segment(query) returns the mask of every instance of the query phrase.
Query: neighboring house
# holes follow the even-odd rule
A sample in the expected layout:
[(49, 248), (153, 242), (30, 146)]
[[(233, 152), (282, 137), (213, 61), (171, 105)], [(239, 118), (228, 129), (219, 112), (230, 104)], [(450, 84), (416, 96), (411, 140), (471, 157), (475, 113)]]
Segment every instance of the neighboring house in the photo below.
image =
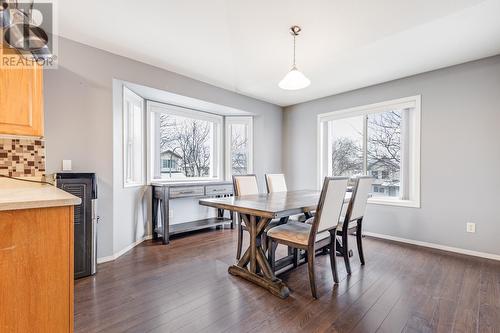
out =
[(387, 164), (382, 161), (378, 161), (369, 165), (370, 175), (374, 177), (375, 179), (372, 186), (372, 192), (371, 190), (373, 196), (388, 196), (395, 197), (399, 196), (400, 188), (400, 175), (399, 171), (395, 171), (390, 168)]
[(180, 159), (181, 161), (181, 156), (177, 154), (170, 150), (166, 150), (160, 154), (161, 169), (161, 173), (177, 173), (181, 172), (181, 166)]

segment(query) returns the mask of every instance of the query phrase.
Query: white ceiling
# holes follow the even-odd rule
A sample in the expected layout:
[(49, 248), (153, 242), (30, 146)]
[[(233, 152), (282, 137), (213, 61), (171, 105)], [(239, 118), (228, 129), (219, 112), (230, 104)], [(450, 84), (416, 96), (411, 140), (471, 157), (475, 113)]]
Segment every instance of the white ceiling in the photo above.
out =
[[(59, 33), (63, 36), (105, 50), (179, 73), (198, 80), (283, 106), (306, 101), (500, 53), (500, 0), (367, 0), (363, 1), (323, 0), (309, 1), (285, 0), (155, 0), (143, 1), (121, 0), (58, 0)], [(297, 42), (297, 65), (313, 82), (308, 88), (298, 91), (283, 91), (276, 85), (291, 67), (292, 41), (288, 28), (295, 23), (303, 27), (303, 31)]]

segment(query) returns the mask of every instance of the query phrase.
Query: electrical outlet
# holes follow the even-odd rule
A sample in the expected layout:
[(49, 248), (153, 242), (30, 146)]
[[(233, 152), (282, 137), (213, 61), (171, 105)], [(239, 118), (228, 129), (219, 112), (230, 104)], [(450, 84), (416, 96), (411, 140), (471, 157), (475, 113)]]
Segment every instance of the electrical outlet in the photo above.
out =
[(469, 222), (466, 225), (466, 231), (469, 233), (475, 233), (475, 227), (476, 227), (475, 223)]
[(71, 171), (72, 169), (72, 161), (70, 160), (62, 160), (62, 171)]

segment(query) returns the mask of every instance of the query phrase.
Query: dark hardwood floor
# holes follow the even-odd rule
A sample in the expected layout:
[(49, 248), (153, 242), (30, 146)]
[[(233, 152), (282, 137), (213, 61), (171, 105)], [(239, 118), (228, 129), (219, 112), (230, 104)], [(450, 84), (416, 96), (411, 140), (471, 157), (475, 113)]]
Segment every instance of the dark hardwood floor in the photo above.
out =
[[(147, 241), (113, 262), (99, 265), (97, 276), (76, 280), (75, 291), (75, 332), (311, 332), (500, 332), (500, 263), (486, 260), (369, 238), (364, 238), (366, 266), (360, 267), (356, 253), (352, 260), (353, 274), (347, 278), (342, 258), (338, 258), (340, 284), (334, 287), (327, 255), (317, 256), (317, 273), (318, 301), (311, 298), (306, 264), (281, 276), (291, 289), (291, 296), (283, 301), (262, 289), (227, 273), (228, 266), (233, 263), (236, 249), (236, 230), (225, 229), (200, 232), (176, 238), (167, 246)], [(351, 240), (355, 254), (355, 238)]]

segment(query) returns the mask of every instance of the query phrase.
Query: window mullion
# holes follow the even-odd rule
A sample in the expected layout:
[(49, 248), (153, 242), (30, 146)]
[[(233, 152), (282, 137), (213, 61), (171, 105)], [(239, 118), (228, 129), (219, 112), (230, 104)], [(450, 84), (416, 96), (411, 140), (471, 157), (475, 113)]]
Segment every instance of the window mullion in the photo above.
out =
[(363, 172), (366, 176), (367, 172), (367, 151), (368, 137), (367, 133), (368, 129), (368, 115), (364, 115), (363, 130)]

